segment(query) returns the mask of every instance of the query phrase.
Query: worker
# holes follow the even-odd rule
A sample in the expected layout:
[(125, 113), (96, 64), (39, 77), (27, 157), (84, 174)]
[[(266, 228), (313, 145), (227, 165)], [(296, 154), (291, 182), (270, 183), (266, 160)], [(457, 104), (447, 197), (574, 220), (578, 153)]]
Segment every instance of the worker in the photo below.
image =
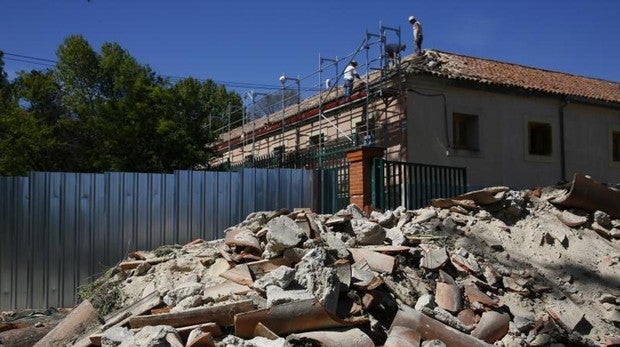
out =
[(413, 34), (415, 46), (415, 54), (419, 56), (420, 55), (422, 54), (422, 48), (421, 48), (423, 40), (423, 32), (421, 24), (414, 16), (410, 16), (408, 19), (411, 24), (413, 28)]
[(393, 67), (397, 66), (398, 61), (399, 53), (405, 50), (406, 49), (406, 45), (391, 43), (392, 44), (387, 44), (385, 47), (385, 54), (388, 59), (386, 62), (386, 67)]
[(349, 64), (345, 69), (343, 74), (345, 93), (345, 97), (348, 98), (352, 95), (352, 92), (355, 78), (359, 79), (363, 84), (364, 82), (359, 75), (356, 69), (358, 64), (355, 60), (351, 60)]

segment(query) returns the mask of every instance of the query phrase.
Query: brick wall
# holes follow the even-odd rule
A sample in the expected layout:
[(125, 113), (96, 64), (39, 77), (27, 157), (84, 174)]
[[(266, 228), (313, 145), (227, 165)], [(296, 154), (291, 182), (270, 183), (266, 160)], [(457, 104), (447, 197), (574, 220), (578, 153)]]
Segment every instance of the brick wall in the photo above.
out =
[(354, 204), (366, 210), (369, 209), (372, 203), (371, 176), (372, 162), (374, 158), (384, 156), (385, 148), (373, 147), (361, 147), (347, 153), (347, 158), (349, 162), (349, 185), (350, 203)]

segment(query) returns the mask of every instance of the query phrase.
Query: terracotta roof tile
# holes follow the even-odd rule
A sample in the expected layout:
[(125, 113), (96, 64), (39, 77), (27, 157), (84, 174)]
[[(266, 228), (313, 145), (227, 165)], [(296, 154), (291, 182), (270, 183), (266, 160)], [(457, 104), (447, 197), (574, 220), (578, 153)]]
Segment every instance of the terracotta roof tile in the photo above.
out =
[[(427, 72), (437, 76), (453, 79), (467, 80), (492, 85), (521, 88), (526, 90), (570, 96), (581, 97), (607, 102), (620, 103), (620, 83), (592, 78), (579, 76), (509, 63), (437, 51), (428, 51), (423, 58), (412, 57), (407, 59), (412, 62), (411, 67), (415, 71)], [(428, 64), (434, 60), (437, 64)]]

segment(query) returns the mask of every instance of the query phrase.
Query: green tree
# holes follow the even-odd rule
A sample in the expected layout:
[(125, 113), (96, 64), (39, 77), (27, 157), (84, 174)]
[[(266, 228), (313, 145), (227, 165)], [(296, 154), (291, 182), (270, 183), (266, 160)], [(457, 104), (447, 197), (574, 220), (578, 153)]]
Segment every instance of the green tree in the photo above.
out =
[[(7, 80), (0, 53), (0, 174), (7, 175), (23, 175), (32, 170), (48, 170), (48, 158), (49, 150), (54, 147), (55, 140), (52, 134), (53, 130), (43, 117), (38, 117), (37, 113), (28, 109), (38, 107), (35, 102), (31, 102), (27, 99), (21, 99), (20, 86)], [(17, 100), (21, 100), (28, 107), (20, 107)], [(24, 79), (24, 73), (17, 80)]]
[(3, 58), (4, 54), (1, 50), (0, 53), (0, 112), (8, 107), (11, 102), (10, 84), (7, 78), (7, 74), (4, 70), (4, 62)]
[[(76, 145), (75, 140), (75, 135), (77, 131), (75, 121), (67, 115), (62, 103), (62, 97), (60, 87), (56, 82), (54, 72), (50, 70), (39, 71), (33, 70), (29, 72), (21, 71), (13, 83), (13, 87), (16, 97), (21, 102), (21, 111), (26, 112), (21, 116), (29, 119), (33, 134), (45, 135), (46, 139), (39, 139), (36, 146), (26, 147), (38, 151), (36, 170), (55, 171), (70, 170), (76, 166), (76, 159), (73, 152)], [(28, 133), (22, 135), (28, 138)]]
[[(7, 81), (0, 59), (0, 92), (4, 94), (0, 111), (0, 174), (22, 174), (30, 170), (55, 170), (85, 172), (115, 171), (168, 172), (177, 169), (189, 169), (204, 166), (215, 153), (209, 145), (217, 136), (209, 128), (209, 116), (216, 113), (223, 115), (229, 104), (231, 109), (230, 118), (233, 122), (242, 119), (240, 96), (209, 80), (202, 82), (191, 77), (172, 83), (154, 73), (148, 65), (141, 64), (117, 43), (104, 43), (98, 54), (81, 35), (73, 35), (66, 38), (57, 50), (58, 64), (50, 70), (21, 72), (13, 83)], [(218, 118), (221, 127), (223, 118)]]
[(5, 109), (0, 116), (0, 174), (7, 175), (23, 175), (30, 171), (44, 171), (49, 169), (45, 167), (46, 157), (46, 149), (53, 147), (53, 138), (51, 135), (51, 129), (44, 124), (31, 113), (19, 108), (13, 108), (11, 109)]
[[(229, 105), (231, 110), (231, 121), (240, 120), (242, 115), (241, 108), (241, 100), (237, 94), (229, 92), (222, 86), (217, 85), (212, 81), (201, 82), (194, 78), (189, 78), (178, 81), (167, 90), (167, 97), (160, 99), (166, 101), (166, 105), (161, 105), (169, 111), (161, 113), (167, 116), (159, 119), (157, 131), (160, 140), (158, 153), (162, 154), (162, 160), (175, 168), (192, 168), (206, 164), (216, 152), (207, 145), (215, 140), (217, 134), (209, 129), (210, 117), (223, 111), (227, 112)], [(217, 118), (217, 124), (221, 125), (223, 121), (227, 121), (227, 114), (221, 112), (222, 117)]]
[(65, 39), (56, 52), (58, 59), (56, 67), (58, 82), (62, 90), (63, 101), (65, 106), (70, 114), (75, 117), (84, 117), (94, 114), (97, 99), (100, 95), (100, 82), (99, 55), (95, 52), (87, 41), (80, 35), (71, 35)]
[(129, 53), (116, 43), (106, 43), (102, 46), (100, 58), (100, 96), (97, 115), (90, 124), (101, 137), (96, 152), (93, 156), (97, 159), (93, 166), (99, 170), (140, 171), (158, 171), (161, 167), (153, 161), (153, 146), (155, 126), (158, 115), (151, 106), (158, 101), (153, 99), (154, 90), (160, 88), (163, 83), (148, 66), (141, 65)]
[(0, 50), (0, 88), (4, 87), (4, 86), (8, 85), (8, 81), (6, 72), (4, 70), (4, 59), (3, 61), (4, 52)]

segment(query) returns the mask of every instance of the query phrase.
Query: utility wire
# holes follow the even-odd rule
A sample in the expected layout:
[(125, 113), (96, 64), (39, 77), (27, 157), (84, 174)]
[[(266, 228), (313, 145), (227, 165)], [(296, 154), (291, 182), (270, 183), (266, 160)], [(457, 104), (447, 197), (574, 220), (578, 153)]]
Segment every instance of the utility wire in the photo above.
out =
[(48, 63), (41, 62), (37, 62), (31, 61), (15, 58), (8, 57), (4, 57), (5, 60), (21, 62), (40, 65), (52, 67), (56, 65)]
[[(223, 81), (193, 77), (191, 77), (202, 82), (212, 81), (217, 84), (220, 84), (231, 88), (235, 88), (262, 89), (279, 90), (281, 87), (277, 85), (259, 84), (241, 82)], [(49, 66), (55, 66), (49, 63), (57, 64), (58, 61), (49, 59), (41, 58), (25, 55), (7, 52), (3, 51), (6, 60), (17, 61), (26, 63), (42, 65)], [(184, 77), (159, 74), (160, 76), (174, 80), (181, 80), (190, 77)], [(10, 57), (15, 57), (33, 60), (42, 61), (38, 62), (25, 60)]]
[(12, 56), (16, 57), (42, 61), (53, 63), (57, 63), (57, 61), (52, 60), (48, 59), (40, 58), (29, 56), (17, 54), (6, 52), (3, 51), (4, 55)]

